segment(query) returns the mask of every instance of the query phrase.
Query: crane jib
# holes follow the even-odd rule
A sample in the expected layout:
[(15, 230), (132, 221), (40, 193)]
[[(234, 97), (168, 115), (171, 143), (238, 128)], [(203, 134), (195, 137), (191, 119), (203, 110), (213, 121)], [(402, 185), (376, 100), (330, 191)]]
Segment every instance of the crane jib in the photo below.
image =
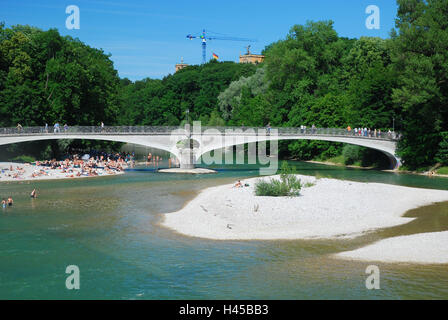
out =
[(255, 42), (258, 40), (244, 38), (228, 37), (208, 37), (207, 38), (206, 33), (204, 29), (202, 33), (200, 36), (195, 36), (189, 33), (186, 37), (191, 40), (198, 38), (202, 40), (202, 63), (206, 63), (206, 44), (207, 40), (219, 40), (236, 41)]

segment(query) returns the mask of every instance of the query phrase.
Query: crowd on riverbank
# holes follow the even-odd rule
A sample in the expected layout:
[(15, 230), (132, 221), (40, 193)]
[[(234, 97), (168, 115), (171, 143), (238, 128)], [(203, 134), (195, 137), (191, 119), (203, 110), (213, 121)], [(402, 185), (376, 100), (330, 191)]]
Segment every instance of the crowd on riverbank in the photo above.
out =
[(76, 178), (85, 177), (91, 177), (113, 175), (123, 173), (125, 168), (133, 165), (133, 159), (124, 158), (120, 155), (112, 157), (106, 157), (103, 155), (92, 157), (85, 156), (81, 158), (76, 154), (61, 161), (54, 160), (37, 161), (30, 163), (21, 164), (17, 163), (0, 163), (0, 181), (16, 181), (48, 179)]

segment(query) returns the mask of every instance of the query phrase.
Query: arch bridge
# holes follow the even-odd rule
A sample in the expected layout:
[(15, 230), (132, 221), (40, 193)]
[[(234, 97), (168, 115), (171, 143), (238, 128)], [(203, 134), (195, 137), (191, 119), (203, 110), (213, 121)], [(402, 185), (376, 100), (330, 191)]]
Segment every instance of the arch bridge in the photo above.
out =
[[(191, 128), (188, 124), (184, 127), (164, 126), (126, 126), (104, 127), (95, 126), (85, 127), (78, 126), (49, 131), (44, 127), (4, 128), (0, 128), (0, 145), (4, 145), (16, 143), (47, 140), (70, 139), (101, 140), (135, 144), (167, 151), (179, 159), (182, 168), (193, 168), (201, 156), (213, 150), (221, 149), (243, 144), (269, 141), (276, 142), (282, 140), (312, 140), (338, 142), (361, 146), (377, 150), (382, 152), (391, 160), (391, 167), (396, 168), (400, 165), (400, 160), (396, 153), (398, 137), (396, 133), (379, 133), (369, 136), (361, 136), (345, 129), (329, 128), (271, 128), (223, 127), (201, 127), (199, 123), (195, 123)], [(191, 143), (181, 143), (189, 140)]]

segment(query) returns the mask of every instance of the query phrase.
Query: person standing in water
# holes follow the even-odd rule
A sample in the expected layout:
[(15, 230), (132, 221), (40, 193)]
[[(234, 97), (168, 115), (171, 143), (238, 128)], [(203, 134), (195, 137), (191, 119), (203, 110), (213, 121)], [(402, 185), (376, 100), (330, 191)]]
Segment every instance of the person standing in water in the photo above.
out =
[(3, 199), (1, 203), (3, 209), (5, 209), (7, 205), (7, 203), (6, 199)]
[(8, 206), (11, 207), (13, 206), (13, 201), (12, 197), (9, 197), (7, 201)]
[(36, 189), (32, 189), (34, 190), (32, 191), (30, 196), (32, 197), (30, 198), (36, 199), (34, 198), (38, 198), (37, 197)]

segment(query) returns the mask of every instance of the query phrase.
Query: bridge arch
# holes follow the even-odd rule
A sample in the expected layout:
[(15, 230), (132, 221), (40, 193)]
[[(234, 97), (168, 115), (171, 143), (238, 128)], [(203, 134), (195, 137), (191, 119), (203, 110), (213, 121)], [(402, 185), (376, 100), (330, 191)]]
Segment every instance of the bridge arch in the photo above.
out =
[(137, 136), (123, 135), (106, 135), (102, 134), (94, 135), (70, 134), (59, 134), (47, 133), (49, 134), (35, 135), (22, 135), (4, 136), (0, 138), (0, 145), (5, 145), (17, 143), (28, 142), (51, 140), (63, 140), (67, 139), (72, 140), (87, 140), (106, 141), (127, 143), (134, 144), (166, 151), (179, 158), (180, 156), (180, 151), (168, 144), (165, 136), (151, 136), (141, 135)]
[[(155, 148), (169, 152), (180, 160), (181, 167), (186, 168), (194, 167), (194, 163), (204, 154), (210, 151), (243, 144), (277, 140), (309, 140), (337, 142), (361, 146), (380, 151), (388, 156), (395, 169), (400, 165), (400, 160), (395, 154), (396, 146), (395, 133), (374, 135), (376, 137), (365, 137), (356, 135), (344, 129), (320, 128), (305, 129), (295, 128), (281, 128), (273, 129), (268, 136), (265, 128), (210, 127), (202, 127), (193, 125), (193, 131), (188, 125), (184, 128), (176, 127), (101, 127), (72, 127), (68, 130), (63, 132), (48, 133), (44, 127), (14, 128), (0, 128), (0, 145), (24, 142), (66, 139), (110, 141), (128, 143)], [(194, 141), (194, 145), (179, 147), (178, 142), (187, 140)]]
[(345, 136), (335, 136), (313, 135), (298, 135), (284, 136), (274, 135), (272, 136), (249, 136), (245, 137), (245, 141), (231, 142), (227, 139), (214, 139), (214, 142), (204, 144), (196, 155), (196, 162), (203, 155), (214, 150), (251, 143), (273, 141), (273, 140), (280, 141), (288, 140), (292, 141), (299, 140), (306, 140), (323, 141), (336, 142), (360, 146), (365, 147), (379, 151), (386, 155), (390, 162), (391, 168), (395, 169), (400, 166), (400, 159), (395, 155), (396, 145), (395, 141), (381, 139)]

